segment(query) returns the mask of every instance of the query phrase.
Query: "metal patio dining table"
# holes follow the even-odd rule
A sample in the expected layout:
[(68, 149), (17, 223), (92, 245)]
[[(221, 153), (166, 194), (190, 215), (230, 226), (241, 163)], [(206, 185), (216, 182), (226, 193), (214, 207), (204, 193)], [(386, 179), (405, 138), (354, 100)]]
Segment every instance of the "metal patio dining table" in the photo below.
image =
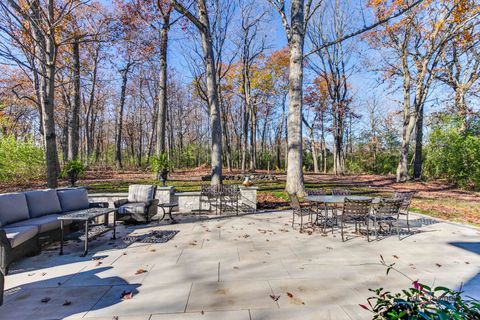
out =
[[(346, 195), (348, 196), (340, 195), (313, 195), (305, 197), (305, 200), (316, 203), (318, 204), (318, 208), (322, 207), (324, 213), (323, 217), (324, 221), (323, 225), (324, 231), (328, 223), (332, 225), (332, 233), (333, 231), (333, 226), (338, 223), (337, 216), (334, 210), (337, 210), (338, 206), (343, 204), (346, 198), (353, 200), (372, 200), (372, 203), (379, 203), (379, 198), (364, 196)], [(318, 225), (319, 215), (318, 213), (315, 223)], [(332, 211), (332, 215), (330, 218), (328, 215), (329, 210)]]

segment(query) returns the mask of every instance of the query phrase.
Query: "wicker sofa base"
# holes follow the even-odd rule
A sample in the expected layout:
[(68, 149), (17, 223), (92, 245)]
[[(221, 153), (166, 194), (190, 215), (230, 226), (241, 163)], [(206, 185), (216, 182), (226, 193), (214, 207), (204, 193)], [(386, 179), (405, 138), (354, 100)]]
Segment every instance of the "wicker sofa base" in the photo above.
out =
[(8, 275), (8, 269), (11, 263), (23, 257), (28, 256), (33, 256), (39, 254), (41, 250), (40, 242), (38, 237), (36, 236), (13, 248), (10, 245), (10, 244), (0, 247), (0, 270), (4, 275)]

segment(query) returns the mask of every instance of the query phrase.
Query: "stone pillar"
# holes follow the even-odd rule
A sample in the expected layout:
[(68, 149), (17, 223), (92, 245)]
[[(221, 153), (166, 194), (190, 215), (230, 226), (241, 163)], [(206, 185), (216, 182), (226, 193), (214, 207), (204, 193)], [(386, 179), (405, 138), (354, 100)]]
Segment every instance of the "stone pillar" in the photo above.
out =
[(244, 212), (256, 212), (257, 206), (257, 195), (258, 187), (254, 186), (249, 187), (241, 186), (239, 187), (241, 196), (240, 203), (241, 211)]
[(156, 199), (158, 199), (160, 204), (165, 203), (169, 203), (173, 202), (174, 188), (173, 186), (168, 186), (162, 187), (164, 186), (158, 186), (157, 188), (156, 195)]

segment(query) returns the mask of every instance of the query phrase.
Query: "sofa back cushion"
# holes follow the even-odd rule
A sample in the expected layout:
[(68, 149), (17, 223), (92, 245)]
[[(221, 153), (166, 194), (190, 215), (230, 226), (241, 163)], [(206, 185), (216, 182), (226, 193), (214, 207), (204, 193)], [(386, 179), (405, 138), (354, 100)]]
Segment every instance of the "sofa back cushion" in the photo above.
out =
[(0, 194), (0, 226), (4, 226), (8, 224), (28, 219), (30, 218), (29, 213), (29, 209), (27, 203), (26, 197), (24, 193), (10, 193), (6, 194)]
[(30, 218), (38, 217), (49, 214), (61, 213), (62, 211), (61, 205), (55, 189), (48, 189), (44, 190), (40, 190), (25, 192), (26, 197), (30, 215)]
[(70, 189), (57, 189), (57, 193), (60, 203), (63, 212), (65, 212), (85, 209), (89, 208), (89, 203), (87, 190), (84, 188), (72, 188)]
[(157, 186), (149, 185), (130, 185), (129, 187), (128, 202), (146, 202), (153, 199), (155, 195), (156, 187)]

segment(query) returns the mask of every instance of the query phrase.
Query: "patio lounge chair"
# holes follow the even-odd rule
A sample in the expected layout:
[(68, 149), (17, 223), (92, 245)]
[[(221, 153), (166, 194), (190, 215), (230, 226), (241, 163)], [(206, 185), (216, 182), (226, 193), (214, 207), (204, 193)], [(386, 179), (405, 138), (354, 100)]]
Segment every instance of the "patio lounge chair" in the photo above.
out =
[(381, 200), (377, 207), (373, 210), (373, 214), (369, 217), (373, 222), (373, 226), (375, 230), (375, 236), (378, 241), (378, 234), (377, 225), (379, 230), (382, 223), (387, 224), (391, 235), (394, 223), (396, 226), (397, 235), (400, 237), (399, 220), (400, 208), (403, 200), (393, 199), (381, 199)]
[(409, 215), (409, 211), (408, 211), (415, 192), (395, 192), (394, 197), (392, 198), (403, 201), (400, 207), (400, 215), (402, 215), (406, 216), (407, 226), (408, 232), (410, 233)]
[(121, 199), (114, 202), (114, 206), (118, 208), (116, 216), (118, 220), (137, 223), (138, 222), (150, 222), (151, 218), (157, 214), (159, 200), (155, 198), (156, 190), (156, 186), (152, 185), (129, 185), (128, 199)]
[(359, 230), (359, 225), (364, 224), (366, 225), (367, 237), (367, 241), (370, 241), (369, 234), (369, 218), (372, 200), (352, 200), (347, 197), (344, 202), (342, 210), (341, 221), (341, 231), (342, 241), (345, 241), (344, 232), (345, 225), (348, 223), (352, 223), (355, 224), (355, 231), (358, 232)]

